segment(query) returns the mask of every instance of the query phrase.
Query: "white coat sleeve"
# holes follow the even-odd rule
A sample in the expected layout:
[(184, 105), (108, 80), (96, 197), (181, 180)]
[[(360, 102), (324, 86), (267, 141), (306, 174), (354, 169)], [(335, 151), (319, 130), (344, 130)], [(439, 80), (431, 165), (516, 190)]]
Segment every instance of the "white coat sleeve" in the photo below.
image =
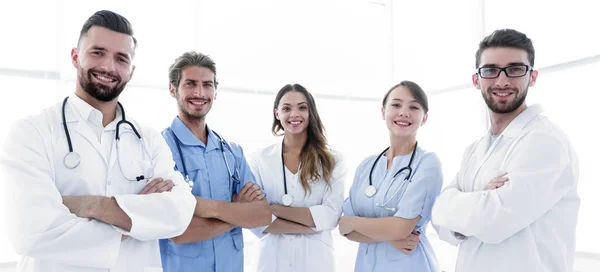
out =
[[(443, 206), (440, 205), (439, 202), (435, 202), (432, 211), (432, 225), (438, 234), (440, 239), (447, 242), (452, 245), (456, 246), (466, 240), (466, 237), (460, 236), (453, 231), (449, 229), (436, 224), (436, 220), (438, 217), (453, 216), (449, 211), (445, 211)], [(459, 174), (457, 174), (450, 185), (441, 192), (451, 189), (456, 189), (462, 191), (459, 186), (458, 179)]]
[(440, 216), (436, 223), (440, 225), (468, 236), (474, 236), (485, 243), (496, 244), (500, 243), (531, 224), (549, 210), (563, 197), (576, 188), (578, 173), (577, 159), (571, 151), (567, 140), (559, 138), (561, 133), (553, 131), (533, 131), (521, 138), (506, 163), (504, 171), (508, 172), (509, 181), (501, 188), (494, 190), (464, 193), (455, 188), (451, 188), (443, 192), (438, 199), (438, 205), (445, 207), (445, 211), (454, 211), (452, 216)]
[[(260, 152), (256, 152), (250, 156), (250, 160), (247, 160), (251, 171), (253, 174), (255, 179), (255, 183), (264, 191), (265, 190), (263, 178), (260, 171), (262, 169), (259, 167), (260, 163)], [(259, 238), (261, 238), (268, 234), (263, 232), (268, 228), (270, 224), (268, 225), (250, 229), (251, 232), (255, 234)], [(277, 219), (277, 218), (273, 213), (272, 216), (271, 223)], [(266, 195), (267, 199), (273, 198), (272, 196)], [(270, 200), (268, 204), (271, 204)]]
[(85, 267), (109, 269), (116, 263), (119, 252), (121, 240), (121, 234), (110, 225), (94, 220), (80, 218), (71, 213), (67, 207), (62, 204), (62, 197), (55, 185), (52, 155), (51, 134), (41, 126), (37, 127), (29, 120), (22, 120), (16, 122), (9, 131), (0, 156), (0, 163), (5, 185), (5, 194), (6, 206), (11, 208), (6, 210), (8, 236), (18, 254), (44, 260)]
[(175, 163), (173, 162), (171, 151), (167, 143), (159, 133), (153, 129), (147, 128), (144, 135), (148, 140), (147, 147), (153, 159), (154, 167), (154, 178), (159, 177), (172, 180), (175, 185), (170, 192), (159, 193), (143, 195), (120, 195), (115, 197), (119, 206), (132, 219), (132, 229), (128, 232), (116, 227), (115, 228), (119, 230), (124, 234), (143, 241), (175, 237), (182, 234), (187, 228), (193, 216), (196, 203), (196, 200), (180, 172), (174, 170)]
[(331, 230), (336, 228), (340, 217), (342, 213), (342, 204), (344, 200), (344, 185), (347, 173), (347, 168), (344, 160), (341, 155), (335, 154), (335, 164), (331, 178), (330, 187), (327, 188), (322, 201), (322, 204), (309, 207), (315, 226), (312, 230), (316, 231)]

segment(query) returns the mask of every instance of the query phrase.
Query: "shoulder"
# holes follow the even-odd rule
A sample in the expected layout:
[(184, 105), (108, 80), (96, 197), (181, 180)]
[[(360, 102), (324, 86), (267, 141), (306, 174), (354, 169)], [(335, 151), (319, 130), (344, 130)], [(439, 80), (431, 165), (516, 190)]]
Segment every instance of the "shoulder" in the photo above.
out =
[(267, 160), (279, 155), (277, 151), (278, 150), (279, 150), (278, 146), (281, 144), (275, 143), (277, 144), (272, 144), (258, 149), (252, 153), (251, 158), (256, 161), (259, 162)]
[(436, 153), (432, 151), (429, 151), (420, 147), (416, 150), (420, 158), (419, 162), (420, 168), (424, 168), (428, 169), (435, 168), (441, 168), (441, 161)]
[(61, 107), (62, 103), (58, 103), (58, 104), (51, 106), (31, 115), (21, 118), (13, 123), (11, 130), (17, 133), (22, 133), (35, 131), (41, 135), (45, 135), (50, 133), (53, 129), (52, 128), (53, 126), (62, 125), (61, 112)]

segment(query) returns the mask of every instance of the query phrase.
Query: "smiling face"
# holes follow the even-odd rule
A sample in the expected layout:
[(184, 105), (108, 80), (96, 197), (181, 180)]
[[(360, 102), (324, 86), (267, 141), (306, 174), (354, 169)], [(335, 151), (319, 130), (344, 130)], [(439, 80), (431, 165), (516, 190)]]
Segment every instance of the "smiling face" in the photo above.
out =
[(176, 98), (179, 108), (179, 114), (180, 118), (183, 118), (199, 120), (204, 120), (211, 108), (214, 100), (216, 99), (216, 91), (215, 87), (214, 74), (209, 68), (196, 66), (189, 66), (181, 69), (181, 78), (177, 87), (177, 88), (170, 83), (170, 92), (172, 97)]
[(112, 101), (119, 96), (131, 78), (135, 67), (132, 63), (135, 49), (133, 38), (129, 35), (113, 31), (103, 27), (97, 26), (93, 26), (89, 30), (81, 39), (79, 46), (71, 50), (72, 63), (78, 71), (77, 81), (78, 83), (78, 90), (82, 90), (89, 96), (97, 100), (104, 102)]
[(305, 95), (296, 91), (289, 91), (281, 97), (278, 107), (274, 109), (276, 119), (279, 120), (283, 129), (286, 134), (295, 134), (306, 133), (309, 125), (309, 106)]
[[(526, 98), (529, 86), (534, 86), (537, 78), (538, 72), (534, 70), (520, 77), (508, 77), (503, 70), (498, 77), (490, 79), (481, 78), (478, 74), (474, 74), (472, 78), (474, 86), (481, 91), (482, 95), (489, 109), (494, 113), (503, 114), (523, 110), (526, 106), (524, 102)], [(516, 65), (530, 65), (527, 52), (523, 49), (508, 47), (491, 47), (484, 50), (481, 54), (480, 67), (488, 67), (503, 68)]]
[(424, 124), (427, 120), (427, 115), (422, 106), (407, 87), (403, 86), (399, 86), (390, 92), (385, 105), (382, 109), (382, 117), (386, 122), (389, 131), (392, 136), (398, 137), (415, 136), (420, 126)]

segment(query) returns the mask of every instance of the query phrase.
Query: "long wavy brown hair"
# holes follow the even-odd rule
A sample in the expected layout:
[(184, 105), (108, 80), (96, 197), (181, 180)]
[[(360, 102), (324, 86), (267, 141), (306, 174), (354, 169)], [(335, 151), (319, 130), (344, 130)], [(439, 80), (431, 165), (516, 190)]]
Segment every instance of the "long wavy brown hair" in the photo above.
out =
[[(329, 148), (325, 134), (325, 129), (322, 123), (317, 110), (315, 101), (312, 95), (302, 86), (298, 84), (287, 84), (278, 93), (274, 102), (274, 109), (278, 108), (281, 98), (287, 93), (293, 91), (303, 94), (306, 98), (308, 106), (309, 116), (309, 120), (307, 130), (307, 140), (302, 149), (300, 157), (301, 166), (300, 177), (301, 184), (306, 194), (310, 195), (311, 191), (310, 182), (316, 182), (323, 178), (327, 185), (331, 187), (331, 180), (333, 169), (335, 164), (335, 160), (333, 155)], [(281, 136), (284, 129), (281, 123), (276, 117), (275, 112), (273, 112), (272, 134), (276, 136)]]

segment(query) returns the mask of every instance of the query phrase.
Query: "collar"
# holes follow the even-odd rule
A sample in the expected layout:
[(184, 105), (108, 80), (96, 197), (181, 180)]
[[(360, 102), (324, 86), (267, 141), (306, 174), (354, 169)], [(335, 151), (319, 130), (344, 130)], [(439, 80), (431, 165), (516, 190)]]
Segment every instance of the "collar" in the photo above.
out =
[[(508, 137), (514, 137), (533, 119), (542, 113), (543, 109), (541, 105), (535, 104), (528, 107), (522, 112), (514, 119), (510, 123), (504, 130), (501, 135)], [(488, 134), (491, 135), (491, 127), (488, 132)]]
[(177, 115), (172, 122), (170, 128), (173, 132), (177, 138), (181, 144), (189, 146), (199, 146), (203, 147), (208, 151), (214, 149), (220, 149), (220, 139), (206, 124), (206, 131), (208, 131), (207, 144), (206, 145), (196, 137)]
[[(85, 101), (78, 96), (74, 94), (69, 96), (68, 103), (73, 109), (78, 116), (69, 115), (67, 111), (65, 118), (67, 122), (74, 122), (80, 120), (85, 120), (89, 124), (103, 128), (102, 122), (103, 116), (102, 112), (93, 107)], [(107, 125), (104, 129), (109, 130), (115, 130), (116, 126), (116, 123), (122, 119), (122, 113), (120, 109), (117, 109), (115, 119)]]

